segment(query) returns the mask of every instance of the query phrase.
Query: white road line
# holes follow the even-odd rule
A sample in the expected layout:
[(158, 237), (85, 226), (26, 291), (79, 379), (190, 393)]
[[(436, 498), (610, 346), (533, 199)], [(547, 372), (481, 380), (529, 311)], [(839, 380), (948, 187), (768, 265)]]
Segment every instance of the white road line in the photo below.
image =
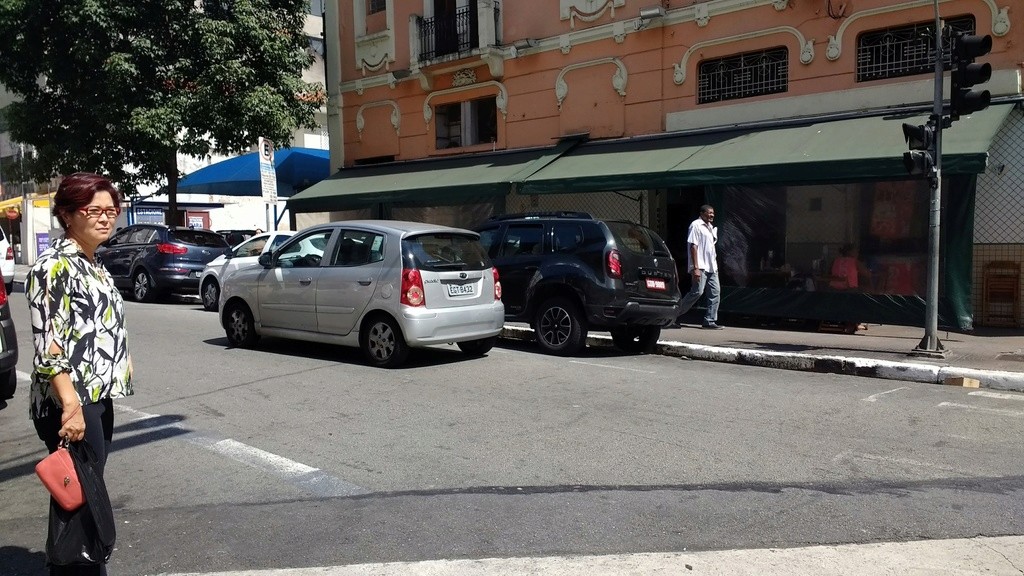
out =
[(603, 368), (607, 368), (644, 373), (649, 374), (655, 374), (655, 371), (644, 370), (625, 367), (616, 366), (593, 363), (573, 360), (569, 363), (579, 364)]
[(1000, 399), (1024, 401), (1024, 394), (1010, 394), (982, 391), (969, 392), (969, 395)]
[(897, 542), (775, 549), (728, 550), (701, 552), (644, 553), (597, 556), (570, 556), (433, 560), (265, 570), (254, 570), (208, 573), (173, 574), (167, 576), (328, 576), (518, 576), (525, 574), (557, 576), (638, 576), (661, 575), (748, 576), (767, 574), (783, 576), (844, 576), (855, 574), (981, 574), (996, 576), (1021, 576), (1016, 566), (1024, 565), (1024, 536), (1005, 536), (904, 542)]
[(947, 402), (938, 403), (938, 407), (949, 407), (965, 409), (971, 411), (975, 411), (1014, 417), (1024, 417), (1024, 412), (1020, 411), (981, 407), (969, 405)]
[(900, 387), (894, 389), (879, 393), (874, 394), (866, 398), (861, 399), (864, 401), (871, 402), (876, 402), (879, 397), (888, 394), (902, 390), (909, 389), (909, 387)]
[[(173, 428), (188, 433), (181, 438), (191, 443), (251, 467), (264, 471), (317, 496), (349, 496), (370, 493), (367, 489), (329, 475), (321, 470), (228, 438), (216, 438), (184, 427), (178, 423), (167, 423), (153, 428), (153, 430)], [(161, 416), (140, 411), (115, 403), (115, 409), (131, 416), (130, 421), (135, 422), (160, 418)]]

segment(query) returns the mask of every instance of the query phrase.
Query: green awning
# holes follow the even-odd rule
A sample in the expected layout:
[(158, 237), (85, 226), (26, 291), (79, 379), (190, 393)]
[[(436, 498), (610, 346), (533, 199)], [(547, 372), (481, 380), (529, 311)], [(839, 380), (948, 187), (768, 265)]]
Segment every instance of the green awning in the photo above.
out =
[(314, 212), (347, 210), (364, 207), (378, 203), (409, 203), (443, 205), (455, 204), (470, 198), (501, 196), (509, 193), (514, 185), (548, 164), (570, 147), (574, 143), (561, 143), (556, 146), (546, 148), (466, 155), (344, 168), (334, 175), (292, 196), (287, 202), (288, 208), (295, 212)]
[[(924, 124), (929, 115), (864, 117), (777, 128), (588, 142), (568, 152), (527, 178), (518, 190), (525, 194), (631, 190), (707, 184), (744, 183), (794, 183), (907, 178), (902, 156), (906, 149), (901, 123)], [(984, 172), (991, 143), (1014, 104), (999, 104), (961, 119), (943, 132), (943, 172), (969, 174)]]

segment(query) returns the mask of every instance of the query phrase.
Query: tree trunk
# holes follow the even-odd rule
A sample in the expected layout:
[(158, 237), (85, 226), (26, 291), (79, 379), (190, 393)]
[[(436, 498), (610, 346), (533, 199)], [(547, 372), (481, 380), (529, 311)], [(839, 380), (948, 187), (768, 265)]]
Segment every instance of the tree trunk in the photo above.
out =
[(169, 226), (183, 225), (182, 219), (178, 213), (177, 200), (177, 188), (179, 176), (177, 165), (176, 150), (172, 150), (167, 173), (167, 181), (168, 211), (165, 217), (165, 221)]

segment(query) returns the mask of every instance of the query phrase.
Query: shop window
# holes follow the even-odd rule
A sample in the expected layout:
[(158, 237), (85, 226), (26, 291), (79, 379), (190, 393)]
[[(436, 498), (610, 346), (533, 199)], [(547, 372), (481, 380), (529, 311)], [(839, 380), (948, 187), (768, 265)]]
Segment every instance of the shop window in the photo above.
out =
[(368, 14), (374, 14), (386, 11), (386, 0), (369, 0), (368, 5)]
[(436, 136), (436, 148), (440, 150), (495, 142), (497, 137), (497, 114), (496, 99), (492, 97), (482, 99), (436, 106), (434, 111)]
[[(857, 40), (856, 81), (860, 82), (913, 75), (934, 73), (934, 58), (935, 30), (933, 21), (906, 26), (894, 27), (862, 33)], [(973, 16), (963, 16), (946, 20), (946, 25), (953, 30), (973, 34), (975, 30), (975, 20)], [(944, 68), (948, 71), (950, 64), (950, 51), (947, 37), (943, 41)]]
[(788, 50), (785, 46), (717, 59), (702, 61), (698, 67), (698, 104), (745, 98), (776, 93), (786, 92), (788, 88)]

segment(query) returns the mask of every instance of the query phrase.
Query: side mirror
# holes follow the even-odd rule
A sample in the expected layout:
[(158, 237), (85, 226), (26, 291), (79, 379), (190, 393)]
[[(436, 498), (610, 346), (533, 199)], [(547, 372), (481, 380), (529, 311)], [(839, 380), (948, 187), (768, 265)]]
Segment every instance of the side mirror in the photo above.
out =
[(232, 259), (235, 256), (234, 249), (228, 249), (224, 254), (225, 259), (228, 260)]
[(271, 264), (273, 259), (273, 254), (268, 252), (261, 254), (258, 258), (258, 262), (262, 267), (267, 268), (271, 268)]

